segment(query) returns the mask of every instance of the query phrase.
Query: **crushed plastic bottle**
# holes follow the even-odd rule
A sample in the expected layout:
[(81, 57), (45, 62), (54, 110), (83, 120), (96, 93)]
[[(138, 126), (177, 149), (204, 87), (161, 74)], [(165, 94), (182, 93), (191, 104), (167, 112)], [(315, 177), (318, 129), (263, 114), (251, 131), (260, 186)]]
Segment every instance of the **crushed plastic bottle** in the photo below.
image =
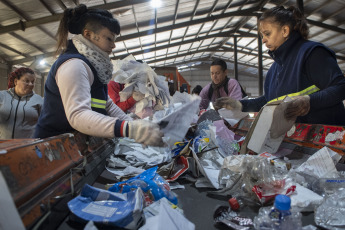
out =
[(291, 200), (289, 196), (283, 195), (277, 195), (275, 199), (274, 206), (273, 208), (261, 208), (258, 215), (254, 219), (254, 225), (255, 229), (266, 230), (270, 229), (281, 230), (297, 230), (302, 229), (301, 214), (298, 212), (291, 212)]
[(322, 178), (315, 180), (312, 184), (311, 189), (316, 193), (322, 196), (330, 195), (334, 193), (341, 188), (345, 188), (345, 178)]

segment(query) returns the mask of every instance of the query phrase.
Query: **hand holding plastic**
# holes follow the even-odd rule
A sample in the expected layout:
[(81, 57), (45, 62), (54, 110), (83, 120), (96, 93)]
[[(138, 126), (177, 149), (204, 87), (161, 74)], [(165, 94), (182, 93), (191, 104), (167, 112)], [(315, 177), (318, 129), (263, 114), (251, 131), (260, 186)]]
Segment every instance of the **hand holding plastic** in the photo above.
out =
[(158, 124), (149, 121), (143, 120), (136, 120), (134, 121), (130, 121), (128, 122), (129, 134), (129, 138), (133, 139), (138, 143), (145, 144), (143, 145), (158, 146), (164, 146), (164, 142), (163, 142), (162, 138), (164, 134), (160, 131)]

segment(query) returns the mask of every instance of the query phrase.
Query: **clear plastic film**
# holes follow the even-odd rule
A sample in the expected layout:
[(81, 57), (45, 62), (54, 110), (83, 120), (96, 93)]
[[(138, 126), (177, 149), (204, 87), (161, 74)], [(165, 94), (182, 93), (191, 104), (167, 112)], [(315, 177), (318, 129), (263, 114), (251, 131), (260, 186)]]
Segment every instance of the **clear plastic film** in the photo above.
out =
[(328, 229), (344, 229), (345, 225), (345, 188), (342, 188), (330, 196), (326, 196), (323, 202), (315, 211), (315, 223), (319, 226), (321, 226)]

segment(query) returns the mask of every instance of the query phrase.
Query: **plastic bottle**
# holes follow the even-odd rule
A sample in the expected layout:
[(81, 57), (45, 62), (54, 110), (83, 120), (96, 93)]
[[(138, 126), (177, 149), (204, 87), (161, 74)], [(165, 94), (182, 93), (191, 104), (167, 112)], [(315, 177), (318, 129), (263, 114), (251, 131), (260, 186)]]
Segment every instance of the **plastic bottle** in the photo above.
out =
[(315, 180), (312, 184), (311, 189), (316, 193), (323, 196), (332, 194), (337, 190), (340, 188), (345, 188), (345, 178), (322, 178)]
[(233, 197), (228, 200), (230, 201), (228, 201), (230, 206), (233, 211), (237, 211), (244, 206), (244, 202), (243, 204), (242, 199), (238, 199), (237, 197)]
[(285, 195), (277, 195), (275, 199), (274, 206), (269, 215), (269, 216), (272, 220), (276, 220), (279, 222), (280, 222), (286, 217), (291, 215), (290, 209), (291, 207), (291, 198)]
[(247, 206), (251, 207), (255, 207), (257, 208), (261, 206), (261, 204), (260, 203), (253, 200), (247, 197), (244, 197), (240, 196), (236, 197), (235, 196), (231, 198), (230, 197), (229, 202), (228, 200), (230, 206), (233, 211), (238, 211), (242, 209), (243, 207)]
[(302, 229), (301, 214), (298, 212), (290, 212), (291, 206), (291, 200), (288, 196), (284, 195), (277, 195), (274, 203), (274, 207), (270, 209), (264, 208), (260, 209), (258, 216), (254, 218), (254, 225), (255, 229), (266, 230), (266, 229), (285, 230), (297, 230)]

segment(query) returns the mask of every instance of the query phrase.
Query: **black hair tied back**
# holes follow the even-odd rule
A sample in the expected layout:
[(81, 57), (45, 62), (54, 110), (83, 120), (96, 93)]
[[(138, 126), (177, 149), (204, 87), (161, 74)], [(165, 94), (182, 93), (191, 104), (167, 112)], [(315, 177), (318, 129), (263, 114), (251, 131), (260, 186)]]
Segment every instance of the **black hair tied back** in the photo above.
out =
[(287, 9), (287, 10), (291, 12), (293, 19), (294, 23), (293, 24), (294, 28), (293, 29), (300, 32), (300, 33), (304, 39), (307, 39), (309, 34), (309, 28), (307, 24), (307, 21), (303, 14), (297, 7), (291, 6)]
[(273, 22), (277, 23), (281, 26), (288, 25), (291, 31), (295, 31), (299, 32), (304, 39), (308, 39), (309, 32), (309, 28), (307, 24), (307, 22), (303, 14), (297, 7), (293, 6), (291, 6), (286, 9), (282, 6), (278, 6), (264, 12), (260, 18), (259, 20), (262, 21), (266, 20), (270, 20)]
[(66, 15), (68, 20), (67, 19), (67, 23), (68, 31), (73, 34), (81, 34), (83, 29), (85, 25), (85, 19), (84, 15), (86, 14), (88, 10), (86, 6), (87, 5), (81, 4), (79, 5), (73, 9), (67, 9), (65, 12)]
[(115, 19), (111, 13), (106, 10), (102, 9), (88, 9), (86, 5), (81, 4), (76, 7), (71, 9), (67, 9), (64, 11), (63, 18), (61, 19), (57, 33), (57, 45), (56, 54), (59, 54), (65, 51), (67, 47), (68, 32), (75, 34), (82, 34), (84, 29), (87, 29), (96, 33), (100, 29), (104, 27), (108, 28), (112, 33), (120, 34), (120, 27), (119, 22)]

